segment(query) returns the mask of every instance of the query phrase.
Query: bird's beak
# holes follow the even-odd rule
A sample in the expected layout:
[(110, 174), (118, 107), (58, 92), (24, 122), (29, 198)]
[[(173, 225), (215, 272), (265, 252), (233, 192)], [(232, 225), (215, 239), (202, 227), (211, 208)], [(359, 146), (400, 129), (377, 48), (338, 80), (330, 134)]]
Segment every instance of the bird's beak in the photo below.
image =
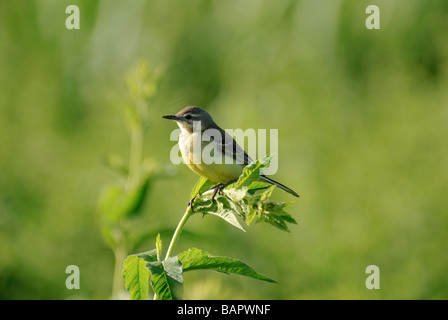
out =
[(175, 115), (165, 115), (167, 116), (162, 116), (162, 118), (172, 120), (180, 120), (178, 119), (180, 118)]

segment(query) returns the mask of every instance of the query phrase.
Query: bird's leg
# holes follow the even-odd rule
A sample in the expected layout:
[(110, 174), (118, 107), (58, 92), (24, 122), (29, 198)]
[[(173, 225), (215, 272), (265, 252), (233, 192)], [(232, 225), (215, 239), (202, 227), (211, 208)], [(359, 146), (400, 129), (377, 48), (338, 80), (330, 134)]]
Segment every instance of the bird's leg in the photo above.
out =
[(214, 190), (211, 200), (213, 202), (215, 197), (218, 192), (220, 192), (223, 186), (223, 184), (218, 184), (218, 185), (212, 188), (213, 190), (214, 188)]
[(222, 190), (226, 187), (233, 183), (237, 181), (238, 180), (232, 180), (227, 183), (223, 184), (222, 183), (217, 185), (218, 186), (213, 187), (214, 191), (214, 192), (211, 199), (213, 201), (217, 193), (218, 194), (222, 194)]
[(187, 206), (191, 208), (192, 212), (194, 212), (193, 208), (193, 204), (198, 195), (201, 196), (201, 193), (199, 192), (188, 202)]
[[(211, 200), (213, 202), (216, 195), (217, 193), (222, 194), (222, 190), (229, 185), (235, 182), (237, 180), (234, 180), (224, 184), (221, 183), (212, 188), (210, 188), (214, 190)], [(193, 204), (198, 195), (201, 196), (201, 193), (199, 192), (188, 202), (187, 206), (190, 207), (193, 212), (194, 212), (193, 208)]]

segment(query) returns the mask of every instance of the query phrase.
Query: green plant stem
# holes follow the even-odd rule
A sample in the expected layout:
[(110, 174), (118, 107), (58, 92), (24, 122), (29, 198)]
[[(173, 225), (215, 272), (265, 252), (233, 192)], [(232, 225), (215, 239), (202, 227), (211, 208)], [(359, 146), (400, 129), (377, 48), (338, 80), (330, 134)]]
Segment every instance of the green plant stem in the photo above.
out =
[(131, 139), (130, 157), (129, 164), (129, 168), (128, 185), (132, 188), (138, 186), (140, 177), (140, 168), (142, 155), (143, 143), (143, 131), (140, 125), (132, 130)]
[(178, 240), (183, 228), (185, 224), (189, 218), (194, 212), (192, 210), (190, 206), (188, 206), (187, 209), (179, 223), (174, 233), (169, 246), (165, 259), (166, 260), (170, 257)]
[(123, 263), (127, 256), (127, 251), (124, 246), (119, 246), (114, 250), (115, 262), (112, 290), (112, 299), (119, 299), (120, 295), (120, 293), (123, 289), (124, 285), (123, 284), (123, 279), (122, 275)]
[[(190, 216), (194, 213), (190, 206), (188, 206), (174, 233), (169, 246), (165, 259), (166, 260), (170, 257), (176, 245), (181, 233), (184, 226), (188, 220)], [(153, 300), (157, 300), (157, 296), (158, 295), (154, 294)]]
[[(138, 124), (131, 132), (131, 141), (129, 165), (128, 188), (136, 188), (140, 182), (140, 170), (143, 146), (143, 129)], [(125, 244), (125, 238), (121, 230), (117, 239), (117, 246), (114, 250), (115, 261), (112, 290), (112, 298), (118, 298), (121, 290), (123, 289), (123, 281), (122, 274), (123, 262), (127, 256), (127, 252)]]

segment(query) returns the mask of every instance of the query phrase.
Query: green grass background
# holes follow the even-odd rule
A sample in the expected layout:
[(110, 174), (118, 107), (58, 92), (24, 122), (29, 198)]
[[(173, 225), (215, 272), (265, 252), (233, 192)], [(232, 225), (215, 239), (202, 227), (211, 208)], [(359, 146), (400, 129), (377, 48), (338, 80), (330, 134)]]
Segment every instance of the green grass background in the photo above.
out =
[[(114, 256), (101, 237), (95, 205), (102, 187), (115, 179), (102, 163), (102, 157), (115, 153), (127, 160), (129, 139), (113, 103), (117, 92), (124, 89), (124, 74), (141, 58), (164, 70), (151, 110), (150, 128), (146, 133), (144, 155), (169, 174), (152, 182), (141, 217), (151, 234), (134, 252), (153, 249), (156, 232), (160, 232), (166, 247), (188, 201), (190, 192), (198, 178), (185, 167), (171, 165), (169, 134), (176, 125), (159, 118), (192, 104), (205, 108), (223, 128), (279, 129), (279, 169), (275, 178), (302, 195), (288, 210), (298, 222), (288, 234), (265, 224), (250, 226), (245, 234), (213, 216), (193, 216), (187, 224), (176, 251), (195, 246), (216, 254), (238, 258), (279, 282), (275, 285), (241, 277), (196, 271), (185, 275), (185, 299), (448, 299), (448, 137), (448, 2), (443, 0), (385, 1), (324, 0), (236, 1), (177, 0), (119, 1), (1, 0), (0, 13), (0, 299), (108, 299), (111, 293)], [(81, 12), (81, 30), (65, 29), (65, 7), (77, 3)], [(381, 30), (367, 30), (365, 8), (374, 3), (381, 9)], [(81, 290), (67, 290), (65, 268), (73, 263), (80, 268)], [(367, 265), (379, 266), (381, 290), (367, 290), (365, 284)], [(276, 189), (276, 199), (290, 202), (291, 196)]]

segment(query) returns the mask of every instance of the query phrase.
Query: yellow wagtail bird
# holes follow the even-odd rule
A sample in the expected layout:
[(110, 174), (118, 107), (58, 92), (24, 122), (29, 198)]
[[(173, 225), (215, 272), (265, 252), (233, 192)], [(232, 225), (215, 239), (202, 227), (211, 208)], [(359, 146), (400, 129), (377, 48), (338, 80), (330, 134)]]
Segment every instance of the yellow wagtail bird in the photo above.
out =
[[(253, 161), (249, 156), (236, 142), (232, 137), (215, 123), (209, 113), (199, 107), (193, 106), (188, 106), (174, 115), (163, 116), (162, 118), (173, 120), (177, 123), (181, 130), (179, 137), (179, 145), (183, 160), (192, 171), (201, 176), (218, 183), (214, 188), (213, 200), (217, 192), (221, 191), (225, 187), (236, 181), (242, 173), (244, 167)], [(213, 147), (219, 154), (214, 156), (221, 157), (221, 161), (206, 163), (207, 161), (195, 161), (195, 159), (201, 159), (203, 150), (209, 143), (214, 143)], [(289, 188), (261, 174), (260, 180), (276, 186), (293, 195), (299, 198), (298, 194)], [(217, 135), (211, 135), (207, 132), (213, 131), (207, 129), (214, 129), (218, 133), (221, 138), (216, 138)], [(201, 142), (201, 148), (193, 148), (195, 139)], [(195, 130), (199, 124), (201, 130)], [(203, 135), (210, 135), (204, 140)]]

